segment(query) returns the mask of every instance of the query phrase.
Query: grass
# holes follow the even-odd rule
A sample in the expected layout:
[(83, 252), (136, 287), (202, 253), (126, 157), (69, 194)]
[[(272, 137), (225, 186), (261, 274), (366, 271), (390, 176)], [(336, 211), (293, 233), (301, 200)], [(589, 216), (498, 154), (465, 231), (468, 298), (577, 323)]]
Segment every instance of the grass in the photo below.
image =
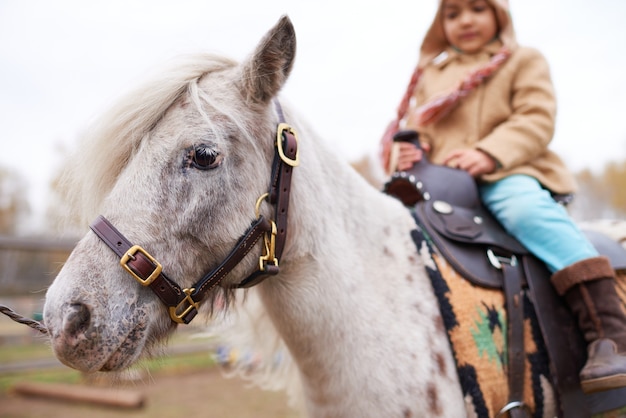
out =
[(79, 383), (83, 378), (82, 374), (75, 370), (67, 368), (59, 368), (55, 369), (30, 371), (23, 371), (11, 373), (3, 373), (0, 377), (0, 394), (6, 394), (15, 384), (23, 382), (54, 383), (65, 383), (69, 384), (74, 383)]
[[(170, 348), (178, 345), (197, 346), (190, 352), (179, 354), (168, 354), (164, 356), (151, 359), (145, 359), (132, 368), (131, 371), (145, 372), (151, 375), (180, 373), (209, 368), (215, 365), (214, 358), (210, 355), (206, 340), (191, 340), (188, 333), (176, 333), (168, 344)], [(4, 372), (0, 373), (0, 394), (6, 394), (16, 383), (23, 382), (56, 383), (65, 383), (69, 384), (78, 383), (85, 380), (85, 375), (68, 367), (61, 366), (46, 368)], [(0, 345), (0, 366), (18, 363), (27, 363), (34, 360), (52, 359), (53, 355), (47, 340), (39, 338), (25, 339), (24, 343)]]
[[(146, 371), (149, 375), (164, 374), (173, 374), (199, 370), (213, 367), (215, 363), (212, 357), (208, 352), (196, 352), (192, 353), (174, 355), (141, 361), (142, 362), (130, 369), (141, 372)], [(3, 373), (0, 376), (0, 393), (7, 393), (18, 382), (60, 383), (73, 384), (82, 382), (86, 378), (82, 373), (68, 367), (59, 367), (55, 368), (38, 370), (30, 370), (15, 372)]]
[(215, 362), (212, 356), (210, 356), (208, 352), (197, 352), (185, 354), (174, 355), (153, 359), (145, 360), (135, 367), (136, 370), (145, 370), (152, 374), (177, 373), (208, 368), (215, 366)]
[(50, 346), (44, 341), (40, 342), (35, 342), (28, 344), (22, 344), (0, 345), (0, 365), (37, 359), (49, 358), (52, 355)]

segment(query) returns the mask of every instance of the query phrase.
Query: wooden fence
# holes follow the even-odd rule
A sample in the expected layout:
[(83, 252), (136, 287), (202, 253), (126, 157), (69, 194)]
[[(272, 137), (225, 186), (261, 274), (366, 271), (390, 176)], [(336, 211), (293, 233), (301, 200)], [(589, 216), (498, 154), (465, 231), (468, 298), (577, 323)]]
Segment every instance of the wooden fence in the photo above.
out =
[(25, 295), (43, 291), (49, 286), (62, 264), (66, 260), (76, 243), (78, 239), (55, 239), (44, 237), (18, 237), (0, 236), (0, 295), (5, 296)]

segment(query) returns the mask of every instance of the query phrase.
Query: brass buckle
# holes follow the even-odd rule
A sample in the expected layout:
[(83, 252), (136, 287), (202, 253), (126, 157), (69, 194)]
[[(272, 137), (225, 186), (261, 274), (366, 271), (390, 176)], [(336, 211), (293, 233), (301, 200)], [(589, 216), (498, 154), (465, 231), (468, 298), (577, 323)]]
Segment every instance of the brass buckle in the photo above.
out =
[[(176, 307), (169, 306), (169, 314), (171, 318), (174, 322), (181, 323), (185, 323), (184, 318), (192, 309), (196, 309), (196, 312), (199, 308), (199, 302), (194, 301), (190, 295), (195, 291), (195, 288), (182, 289), (186, 296)], [(177, 313), (182, 306), (186, 301), (190, 304), (180, 314)]]
[[(143, 286), (148, 286), (160, 275), (162, 271), (162, 267), (160, 263), (153, 257), (141, 247), (138, 245), (134, 245), (121, 257), (120, 262), (121, 266), (127, 271)], [(131, 259), (134, 260), (135, 258), (135, 254), (139, 252), (144, 255), (156, 267), (147, 279), (144, 279), (137, 275), (127, 264)]]
[(276, 144), (279, 155), (282, 161), (291, 166), (295, 167), (299, 165), (299, 149), (296, 149), (296, 155), (294, 159), (291, 159), (285, 155), (283, 148), (282, 137), (283, 132), (286, 131), (292, 134), (296, 140), (296, 144), (298, 143), (298, 139), (295, 131), (288, 124), (284, 123), (279, 123), (277, 130), (277, 137)]
[(275, 222), (271, 220), (271, 233), (264, 234), (265, 251), (265, 255), (259, 256), (259, 267), (260, 271), (265, 271), (267, 263), (273, 263), (274, 266), (278, 267), (278, 260), (275, 256), (275, 240), (277, 232), (277, 228)]

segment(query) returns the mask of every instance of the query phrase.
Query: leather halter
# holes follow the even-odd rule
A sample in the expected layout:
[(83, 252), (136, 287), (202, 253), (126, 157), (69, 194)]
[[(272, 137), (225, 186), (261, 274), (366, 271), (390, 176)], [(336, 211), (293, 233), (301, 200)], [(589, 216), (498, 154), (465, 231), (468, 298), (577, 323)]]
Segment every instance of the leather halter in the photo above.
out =
[[(287, 231), (287, 220), (292, 171), (299, 163), (296, 132), (284, 122), (284, 116), (280, 105), (276, 101), (276, 109), (279, 117), (270, 185), (268, 192), (259, 197), (256, 204), (256, 214), (257, 218), (240, 238), (235, 246), (222, 262), (191, 287), (184, 289), (165, 275), (159, 262), (140, 246), (131, 244), (102, 214), (89, 226), (93, 231), (120, 259), (121, 266), (143, 286), (149, 286), (168, 308), (171, 319), (175, 322), (188, 324), (196, 316), (200, 304), (210, 290), (221, 284), (224, 278), (249, 252), (262, 237), (264, 241), (265, 253), (260, 256), (258, 269), (232, 288), (249, 287), (259, 283), (269, 275), (279, 274), (279, 261), (285, 246)], [(259, 214), (259, 207), (264, 199), (275, 206), (274, 220), (269, 220)]]

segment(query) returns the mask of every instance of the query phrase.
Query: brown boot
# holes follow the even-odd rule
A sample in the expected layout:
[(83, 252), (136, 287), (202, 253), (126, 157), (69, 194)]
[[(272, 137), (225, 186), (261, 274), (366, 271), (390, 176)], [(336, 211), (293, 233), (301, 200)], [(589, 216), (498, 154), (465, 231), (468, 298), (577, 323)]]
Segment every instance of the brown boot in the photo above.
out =
[(626, 386), (626, 316), (620, 299), (615, 290), (615, 274), (607, 258), (595, 257), (578, 262), (555, 273), (551, 280), (558, 293), (563, 296), (578, 320), (578, 324), (588, 344), (588, 359), (580, 374), (582, 390), (586, 393), (608, 390)]

